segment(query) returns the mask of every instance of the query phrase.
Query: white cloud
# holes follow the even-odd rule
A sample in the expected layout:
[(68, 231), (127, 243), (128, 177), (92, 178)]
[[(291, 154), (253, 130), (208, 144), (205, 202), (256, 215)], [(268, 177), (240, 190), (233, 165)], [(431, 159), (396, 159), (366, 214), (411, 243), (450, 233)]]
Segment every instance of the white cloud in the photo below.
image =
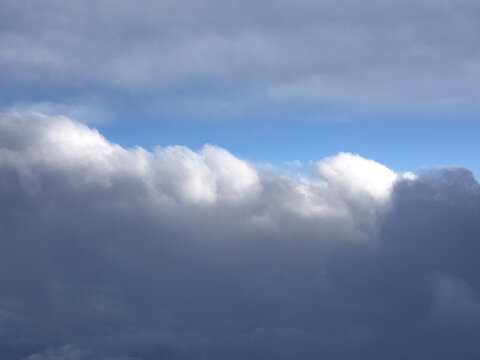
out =
[[(141, 148), (125, 149), (105, 139), (98, 131), (62, 116), (3, 114), (0, 118), (0, 302), (0, 357), (39, 359), (182, 359), (197, 358), (222, 359), (235, 356), (241, 359), (336, 358), (357, 359), (412, 357), (420, 352), (442, 360), (455, 349), (461, 349), (463, 358), (475, 358), (479, 351), (474, 331), (480, 329), (478, 263), (480, 185), (467, 170), (459, 168), (443, 169), (417, 177), (395, 173), (383, 165), (355, 154), (341, 153), (313, 164), (312, 178), (288, 175), (241, 160), (225, 150), (208, 144), (197, 151), (181, 146), (157, 147), (152, 153)], [(440, 354), (431, 345), (437, 336), (443, 336)], [(451, 325), (462, 338), (452, 336)]]
[(341, 153), (336, 156), (329, 158), (317, 163), (316, 167), (320, 177), (333, 187), (333, 189), (342, 193), (349, 193), (355, 196), (367, 194), (380, 201), (387, 200), (390, 195), (394, 183), (397, 178), (396, 174), (385, 166), (369, 159), (365, 159), (358, 155), (347, 153)]
[[(127, 175), (139, 182), (149, 186), (153, 196), (169, 194), (177, 201), (184, 201), (196, 203), (212, 203), (224, 200), (237, 202), (261, 200), (266, 173), (262, 174), (255, 166), (235, 157), (226, 150), (207, 144), (197, 152), (183, 146), (158, 147), (151, 153), (141, 148), (128, 150), (111, 143), (95, 130), (62, 116), (51, 117), (39, 114), (22, 115), (17, 112), (11, 115), (4, 114), (1, 125), (7, 137), (12, 137), (17, 128), (29, 128), (29, 139), (22, 148), (13, 150), (3, 149), (6, 158), (16, 157), (23, 167), (42, 166), (49, 166), (60, 171), (66, 170), (80, 177), (71, 180), (80, 184), (88, 180), (108, 185), (116, 178)], [(364, 194), (369, 195), (380, 204), (387, 199), (397, 176), (386, 167), (371, 160), (367, 160), (357, 155), (343, 153), (316, 163), (318, 178), (312, 182), (305, 182), (293, 177), (274, 175), (274, 182), (282, 181), (289, 194), (281, 195), (291, 199), (292, 203), (281, 204), (287, 211), (296, 209), (300, 214), (315, 213), (315, 209), (320, 211), (340, 205), (339, 201), (348, 193), (353, 197)], [(328, 184), (328, 189), (323, 185), (324, 181)]]

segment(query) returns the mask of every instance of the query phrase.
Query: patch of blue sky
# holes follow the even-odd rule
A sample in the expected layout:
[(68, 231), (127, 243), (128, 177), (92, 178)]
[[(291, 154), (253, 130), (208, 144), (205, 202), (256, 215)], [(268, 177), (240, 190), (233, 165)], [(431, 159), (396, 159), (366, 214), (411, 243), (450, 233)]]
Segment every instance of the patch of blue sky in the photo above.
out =
[(384, 164), (397, 172), (415, 171), (430, 166), (463, 166), (472, 171), (478, 179), (480, 168), (478, 160), (480, 156), (480, 122), (468, 119), (433, 121), (426, 119), (397, 118), (362, 120), (354, 119), (343, 121), (297, 121), (293, 119), (280, 121), (250, 118), (243, 121), (188, 121), (184, 119), (168, 118), (159, 121), (150, 120), (138, 121), (107, 122), (96, 126), (108, 139), (125, 147), (141, 146), (148, 149), (175, 144), (184, 145), (196, 150), (207, 143), (225, 148), (235, 155), (256, 163), (269, 163), (280, 170), (295, 160), (305, 164), (342, 152), (356, 153)]

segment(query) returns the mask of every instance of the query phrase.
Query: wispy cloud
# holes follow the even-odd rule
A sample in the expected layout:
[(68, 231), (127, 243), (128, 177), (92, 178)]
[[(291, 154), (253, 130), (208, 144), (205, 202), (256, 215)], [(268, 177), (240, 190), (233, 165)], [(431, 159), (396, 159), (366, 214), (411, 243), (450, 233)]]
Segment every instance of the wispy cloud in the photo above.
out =
[[(173, 101), (183, 105), (174, 109), (189, 109), (189, 103), (229, 103), (233, 107), (249, 108), (275, 104), (279, 107), (284, 101), (320, 103), (372, 111), (423, 109), (429, 111), (478, 111), (478, 41), (480, 10), (475, 0), (417, 1), (389, 1), (362, 3), (350, 0), (314, 2), (267, 1), (262, 3), (209, 1), (199, 3), (187, 0), (173, 3), (139, 2), (134, 7), (130, 1), (85, 1), (75, 4), (52, 0), (39, 6), (32, 2), (3, 1), (1, 6), (2, 22), (0, 29), (0, 79), (10, 86), (0, 88), (3, 94), (12, 96), (12, 89), (21, 84), (22, 89), (42, 87), (48, 93), (67, 100), (73, 96), (99, 96), (112, 101), (120, 94), (143, 94), (153, 105), (161, 103), (166, 107)], [(37, 92), (31, 101), (50, 101)]]

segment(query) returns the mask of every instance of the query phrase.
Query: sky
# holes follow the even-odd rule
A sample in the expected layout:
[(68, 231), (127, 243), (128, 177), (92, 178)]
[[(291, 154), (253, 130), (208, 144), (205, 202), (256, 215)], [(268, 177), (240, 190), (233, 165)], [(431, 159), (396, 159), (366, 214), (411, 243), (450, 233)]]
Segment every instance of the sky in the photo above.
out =
[(0, 109), (4, 111), (37, 112), (53, 115), (65, 115), (98, 128), (111, 140), (127, 147), (181, 144), (197, 149), (207, 142), (230, 149), (237, 155), (252, 161), (273, 163), (280, 168), (292, 161), (310, 162), (345, 150), (378, 159), (399, 171), (414, 171), (425, 166), (456, 165), (468, 167), (478, 176), (478, 97), (480, 93), (480, 54), (477, 44), (480, 22), (480, 6), (473, 0), (370, 1), (364, 5), (352, 0), (332, 1), (215, 1), (86, 1), (71, 3), (49, 0), (40, 4), (35, 1), (1, 1), (2, 21), (0, 27)]
[(102, 0), (77, 2), (4, 0), (0, 2), (0, 291), (0, 358), (8, 360), (305, 359), (478, 359), (480, 355), (480, 224), (480, 120), (480, 46), (480, 2), (472, 0), (266, 1), (204, 0), (150, 1)]

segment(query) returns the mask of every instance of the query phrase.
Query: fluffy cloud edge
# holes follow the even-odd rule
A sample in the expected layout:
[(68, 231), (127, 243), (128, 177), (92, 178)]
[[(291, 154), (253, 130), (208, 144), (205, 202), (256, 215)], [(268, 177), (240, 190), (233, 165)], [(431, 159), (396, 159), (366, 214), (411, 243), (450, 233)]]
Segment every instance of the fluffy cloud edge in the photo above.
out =
[(26, 168), (36, 165), (53, 167), (58, 169), (83, 168), (89, 172), (75, 181), (93, 181), (108, 185), (112, 178), (121, 174), (138, 178), (153, 191), (162, 193), (171, 192), (176, 200), (194, 203), (214, 203), (218, 201), (237, 201), (254, 196), (258, 196), (267, 177), (272, 176), (293, 184), (298, 193), (304, 194), (305, 200), (324, 198), (326, 189), (331, 193), (336, 192), (339, 201), (359, 194), (369, 197), (379, 203), (384, 203), (390, 196), (392, 187), (398, 179), (412, 178), (412, 174), (397, 174), (383, 165), (354, 153), (342, 153), (322, 160), (313, 164), (317, 175), (308, 181), (272, 171), (267, 175), (264, 169), (232, 155), (228, 150), (209, 144), (196, 151), (180, 145), (156, 147), (152, 153), (140, 147), (126, 149), (109, 141), (95, 129), (65, 116), (51, 116), (38, 113), (25, 114), (17, 112), (0, 114), (0, 130), (3, 142), (1, 150), (1, 163), (14, 162), (21, 167)]

